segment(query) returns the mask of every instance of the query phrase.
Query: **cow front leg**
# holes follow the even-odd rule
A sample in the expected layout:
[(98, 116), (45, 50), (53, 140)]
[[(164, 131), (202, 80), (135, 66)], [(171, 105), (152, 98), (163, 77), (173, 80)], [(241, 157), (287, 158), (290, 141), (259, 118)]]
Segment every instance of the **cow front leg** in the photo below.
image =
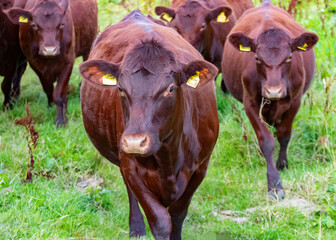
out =
[(275, 144), (274, 138), (270, 131), (268, 130), (267, 126), (263, 123), (259, 117), (259, 106), (258, 106), (252, 102), (252, 99), (244, 99), (244, 105), (245, 111), (250, 121), (257, 136), (260, 148), (262, 152), (265, 157), (267, 165), (267, 169), (268, 191), (270, 197), (277, 199), (284, 199), (284, 193), (280, 178), (279, 172), (277, 170), (274, 163), (273, 156), (273, 152)]
[(178, 200), (174, 202), (170, 205), (168, 210), (171, 217), (172, 225), (172, 231), (171, 235), (170, 240), (181, 240), (182, 230), (183, 223), (187, 214), (190, 203), (193, 195), (205, 177), (209, 159), (206, 159), (199, 169), (194, 172), (187, 186), (185, 191)]
[(142, 180), (138, 175), (136, 169), (135, 163), (124, 158), (121, 161), (120, 169), (125, 182), (131, 190), (140, 204), (145, 213), (147, 219), (152, 233), (156, 240), (169, 240), (172, 228), (171, 219), (167, 209), (165, 208), (154, 194), (147, 189)]
[(56, 123), (55, 121), (57, 127), (65, 126), (66, 125), (68, 121), (66, 113), (67, 113), (67, 97), (66, 99), (67, 89), (72, 70), (73, 66), (73, 63), (66, 65), (60, 74), (58, 78), (56, 87), (53, 93), (53, 100), (56, 105), (57, 114), (56, 121)]
[(277, 138), (279, 142), (280, 146), (279, 156), (276, 165), (278, 170), (282, 170), (286, 168), (288, 168), (287, 149), (291, 136), (292, 126), (295, 116), (300, 106), (300, 100), (298, 101), (293, 101), (292, 106), (285, 114), (283, 114), (280, 124), (279, 123), (276, 127), (277, 131)]
[(13, 104), (11, 97), (11, 93), (12, 83), (14, 78), (15, 72), (15, 70), (12, 66), (10, 69), (8, 69), (4, 75), (4, 78), (2, 84), (1, 82), (1, 87), (2, 91), (4, 94), (3, 110), (5, 111), (6, 110), (12, 108)]
[(129, 236), (134, 238), (138, 238), (146, 235), (145, 226), (142, 213), (141, 212), (139, 208), (138, 203), (131, 190), (128, 186), (127, 184), (126, 184), (129, 201)]
[(11, 93), (11, 98), (17, 100), (20, 94), (20, 85), (22, 76), (24, 73), (26, 69), (27, 63), (26, 58), (25, 58), (22, 53), (18, 58), (17, 62), (15, 75), (13, 81), (13, 87)]

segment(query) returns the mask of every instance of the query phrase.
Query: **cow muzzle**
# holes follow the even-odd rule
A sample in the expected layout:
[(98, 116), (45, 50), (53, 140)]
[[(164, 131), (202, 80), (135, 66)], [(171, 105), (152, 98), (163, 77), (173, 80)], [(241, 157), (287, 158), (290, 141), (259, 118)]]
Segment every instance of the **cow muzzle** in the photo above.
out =
[(45, 46), (44, 48), (43, 46), (40, 52), (41, 55), (47, 57), (52, 57), (56, 56), (60, 54), (59, 49), (57, 46)]
[(121, 142), (121, 150), (126, 153), (129, 154), (137, 154), (144, 155), (148, 153), (150, 149), (150, 139), (148, 135), (142, 134), (141, 135), (137, 134), (138, 135), (127, 135), (122, 137)]
[(285, 97), (286, 95), (286, 91), (283, 85), (273, 86), (271, 86), (265, 85), (263, 89), (263, 94), (262, 92), (263, 97), (274, 100), (277, 100)]

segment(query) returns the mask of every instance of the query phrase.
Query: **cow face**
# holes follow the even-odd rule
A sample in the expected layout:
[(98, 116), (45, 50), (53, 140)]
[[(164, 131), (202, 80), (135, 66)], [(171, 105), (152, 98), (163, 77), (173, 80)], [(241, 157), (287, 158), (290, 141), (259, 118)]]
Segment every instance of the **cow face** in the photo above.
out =
[(202, 60), (192, 62), (177, 71), (173, 53), (162, 48), (151, 44), (147, 45), (145, 44), (136, 48), (126, 56), (122, 64), (116, 64), (100, 60), (90, 60), (80, 65), (80, 74), (86, 79), (99, 85), (105, 85), (110, 88), (115, 89), (119, 91), (122, 104), (125, 123), (125, 128), (122, 135), (120, 143), (120, 148), (125, 153), (144, 157), (156, 153), (160, 148), (163, 142), (170, 137), (172, 133), (182, 119), (181, 117), (183, 106), (183, 96), (182, 85), (190, 85), (185, 87), (190, 89), (190, 91), (197, 91), (192, 88), (200, 88), (208, 82), (212, 82), (217, 73), (217, 69), (214, 65)]
[(207, 44), (211, 44), (211, 36), (213, 36), (213, 24), (228, 24), (229, 20), (229, 16), (231, 15), (232, 11), (229, 7), (223, 6), (214, 9), (210, 9), (195, 1), (187, 1), (187, 2), (179, 6), (176, 10), (169, 8), (161, 6), (155, 8), (156, 14), (161, 16), (164, 21), (168, 22), (168, 26), (174, 28), (177, 32), (200, 52), (203, 52)]
[(41, 0), (36, 2), (34, 7), (31, 11), (15, 8), (9, 10), (8, 15), (12, 22), (16, 24), (20, 24), (24, 25), (28, 27), (30, 32), (34, 36), (34, 40), (38, 45), (39, 49), (38, 53), (42, 56), (47, 57), (54, 57), (60, 54), (60, 47), (63, 33), (63, 29), (65, 25), (65, 14), (69, 4), (68, 0)]
[(270, 28), (259, 35), (256, 39), (252, 39), (241, 33), (235, 33), (230, 35), (229, 40), (234, 47), (241, 52), (254, 52), (256, 66), (259, 78), (261, 82), (262, 96), (266, 98), (276, 100), (284, 98), (287, 96), (287, 90), (290, 86), (289, 78), (292, 65), (293, 52), (298, 51), (302, 51), (304, 52), (309, 50), (318, 42), (318, 36), (313, 33), (304, 33), (300, 36), (296, 38), (291, 38), (288, 34), (281, 30), (276, 28)]

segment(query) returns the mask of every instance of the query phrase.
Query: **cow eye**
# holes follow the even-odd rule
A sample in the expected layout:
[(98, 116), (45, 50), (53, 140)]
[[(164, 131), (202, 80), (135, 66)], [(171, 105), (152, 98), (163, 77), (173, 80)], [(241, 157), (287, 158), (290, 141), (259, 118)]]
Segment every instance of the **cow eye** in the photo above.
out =
[(206, 24), (204, 22), (200, 29), (203, 30), (206, 28)]
[(290, 55), (285, 61), (286, 63), (290, 63), (292, 60), (292, 55)]
[(255, 57), (255, 59), (257, 63), (257, 64), (261, 64), (263, 62), (257, 57)]
[(118, 90), (122, 93), (123, 92), (122, 88), (118, 86)]
[(174, 84), (171, 84), (164, 93), (163, 96), (166, 97), (171, 95), (174, 90)]
[(38, 29), (37, 25), (33, 23), (31, 25), (34, 31), (37, 31)]

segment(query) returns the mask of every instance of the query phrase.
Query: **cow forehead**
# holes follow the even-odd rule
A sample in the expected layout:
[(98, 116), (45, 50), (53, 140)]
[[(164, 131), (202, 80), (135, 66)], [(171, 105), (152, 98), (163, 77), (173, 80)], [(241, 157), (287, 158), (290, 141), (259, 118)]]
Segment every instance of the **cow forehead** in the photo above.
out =
[(256, 41), (257, 49), (256, 51), (257, 55), (261, 57), (266, 64), (270, 65), (278, 65), (290, 54), (291, 50), (290, 46), (291, 42), (291, 37), (286, 33), (280, 29), (272, 28), (260, 34)]
[(192, 1), (188, 1), (177, 8), (176, 12), (178, 17), (190, 17), (194, 18), (196, 17), (200, 17), (200, 13), (202, 17), (203, 13), (206, 10), (204, 6), (198, 2)]
[(53, 1), (42, 1), (44, 2), (40, 2), (34, 7), (33, 12), (34, 17), (43, 19), (50, 18), (54, 19), (56, 18), (60, 18), (63, 16), (63, 12), (59, 4)]
[(119, 84), (122, 88), (127, 90), (130, 95), (132, 99), (150, 99), (157, 93), (164, 90), (174, 81), (173, 77), (171, 73), (168, 69), (165, 69), (160, 73), (153, 74), (142, 68), (141, 70), (131, 73), (127, 71), (123, 71), (121, 76)]

